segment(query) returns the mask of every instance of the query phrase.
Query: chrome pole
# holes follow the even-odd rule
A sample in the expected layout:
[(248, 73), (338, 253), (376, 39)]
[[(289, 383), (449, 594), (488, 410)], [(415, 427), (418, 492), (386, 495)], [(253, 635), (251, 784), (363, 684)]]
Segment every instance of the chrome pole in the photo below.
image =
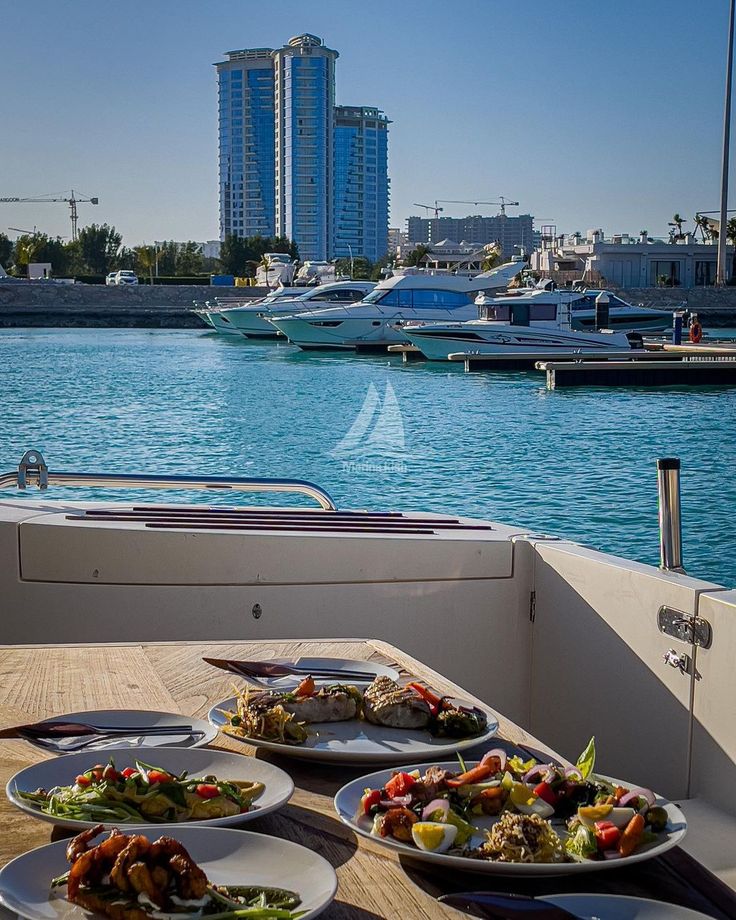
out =
[(727, 254), (727, 211), (729, 160), (731, 108), (732, 73), (734, 36), (734, 20), (736, 8), (736, 0), (730, 0), (729, 27), (724, 114), (721, 189), (719, 233), (718, 237), (716, 285), (725, 285), (728, 279)]
[(681, 464), (679, 458), (662, 458), (657, 461), (660, 541), (660, 569), (685, 574), (682, 562), (682, 539), (680, 485), (680, 470)]

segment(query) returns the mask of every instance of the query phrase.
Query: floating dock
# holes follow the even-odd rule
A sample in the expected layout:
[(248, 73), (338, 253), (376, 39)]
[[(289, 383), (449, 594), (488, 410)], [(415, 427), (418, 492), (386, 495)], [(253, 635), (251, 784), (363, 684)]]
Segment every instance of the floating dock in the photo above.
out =
[[(486, 354), (476, 354), (467, 352), (449, 353), (448, 360), (454, 362), (464, 362), (466, 372), (485, 369), (500, 370), (533, 370), (540, 362), (551, 361), (549, 353), (526, 353), (518, 354), (508, 353), (492, 355)], [(595, 357), (604, 360), (612, 359), (625, 360), (631, 358), (631, 351), (598, 352)], [(566, 362), (578, 362), (584, 359), (580, 354), (571, 354), (567, 356), (556, 356), (554, 360), (561, 363)], [(678, 356), (672, 356), (669, 360), (678, 360)], [(643, 350), (637, 354), (647, 354)]]
[(697, 386), (708, 385), (736, 385), (736, 357), (681, 357), (676, 354), (674, 361), (648, 355), (645, 359), (619, 361), (615, 360), (601, 361), (541, 361), (536, 364), (537, 370), (545, 372), (548, 389), (576, 386), (656, 386), (679, 385)]
[(394, 344), (387, 347), (389, 354), (401, 354), (404, 363), (426, 360), (425, 356), (417, 346), (412, 344)]

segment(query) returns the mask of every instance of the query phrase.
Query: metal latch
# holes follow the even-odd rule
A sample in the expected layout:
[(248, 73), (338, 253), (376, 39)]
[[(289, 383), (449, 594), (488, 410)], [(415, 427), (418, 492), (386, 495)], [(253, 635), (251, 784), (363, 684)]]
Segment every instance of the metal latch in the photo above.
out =
[(656, 617), (659, 630), (666, 635), (688, 644), (703, 648), (709, 648), (712, 643), (712, 628), (708, 621), (700, 617), (690, 615), (682, 611), (666, 606), (661, 606)]
[(18, 467), (18, 471), (17, 488), (24, 489), (30, 484), (35, 484), (42, 490), (48, 488), (48, 468), (40, 451), (30, 450), (23, 455)]
[(679, 670), (684, 674), (688, 674), (690, 671), (690, 665), (691, 661), (690, 656), (685, 653), (679, 653), (673, 649), (669, 649), (663, 656), (663, 660), (670, 666)]

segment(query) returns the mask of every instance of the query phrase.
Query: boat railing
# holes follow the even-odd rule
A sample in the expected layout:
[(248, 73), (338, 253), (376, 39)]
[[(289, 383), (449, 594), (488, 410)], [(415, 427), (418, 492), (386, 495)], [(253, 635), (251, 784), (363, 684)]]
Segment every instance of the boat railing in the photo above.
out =
[(249, 478), (202, 475), (196, 476), (102, 473), (87, 473), (56, 471), (49, 470), (41, 453), (36, 450), (29, 450), (23, 456), (16, 470), (0, 474), (0, 488), (16, 487), (21, 490), (33, 485), (44, 491), (51, 485), (69, 487), (141, 488), (152, 489), (240, 491), (246, 492), (294, 493), (306, 496), (314, 500), (326, 511), (336, 511), (337, 507), (330, 495), (319, 486), (306, 480), (294, 479)]

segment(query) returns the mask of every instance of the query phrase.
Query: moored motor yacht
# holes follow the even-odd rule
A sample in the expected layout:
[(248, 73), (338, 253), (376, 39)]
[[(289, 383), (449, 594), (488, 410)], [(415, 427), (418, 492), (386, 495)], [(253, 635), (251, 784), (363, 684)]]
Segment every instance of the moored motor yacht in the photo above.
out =
[(242, 333), (233, 325), (225, 314), (228, 310), (242, 306), (261, 306), (285, 298), (293, 299), (311, 290), (309, 287), (296, 287), (278, 286), (267, 295), (244, 303), (242, 297), (231, 295), (227, 297), (215, 297), (214, 302), (206, 301), (204, 307), (195, 306), (193, 312), (197, 315), (208, 325), (212, 327), (221, 334), (238, 336)]
[(398, 323), (403, 322), (426, 322), (470, 319), (478, 315), (474, 300), (478, 293), (503, 289), (524, 268), (525, 262), (516, 260), (471, 278), (456, 275), (436, 274), (405, 274), (395, 275), (379, 283), (367, 297), (354, 305), (311, 311), (271, 319), (272, 323), (294, 344), (303, 349), (334, 349), (379, 348), (407, 341)]
[(283, 294), (277, 298), (271, 298), (222, 310), (219, 317), (231, 327), (248, 338), (274, 338), (283, 336), (268, 319), (298, 313), (302, 311), (335, 305), (356, 303), (361, 300), (375, 288), (376, 282), (358, 280), (333, 282), (305, 289), (296, 288), (282, 289), (284, 291), (294, 291), (293, 296)]
[(620, 558), (519, 526), (431, 513), (338, 510), (326, 492), (310, 482), (223, 477), (60, 472), (49, 470), (39, 452), (29, 450), (16, 471), (0, 475), (0, 487), (63, 486), (299, 492), (318, 501), (320, 507), (232, 507), (186, 504), (28, 499), (14, 495), (0, 502), (0, 593), (3, 599), (4, 644), (107, 643), (150, 641), (349, 638), (363, 634), (391, 642), (435, 668), (556, 749), (573, 757), (594, 733), (599, 761), (611, 775), (630, 778), (680, 803), (690, 823), (684, 846), (728, 883), (735, 884), (736, 736), (733, 717), (732, 650), (736, 644), (736, 592), (683, 573), (679, 545), (678, 470), (671, 461), (660, 462), (661, 569)]
[(594, 353), (603, 357), (620, 354), (642, 346), (641, 333), (616, 332), (610, 329), (584, 330), (574, 328), (571, 309), (577, 295), (569, 291), (553, 291), (540, 288), (519, 294), (512, 292), (498, 296), (480, 295), (476, 301), (481, 318), (457, 323), (404, 324), (402, 330), (407, 339), (430, 360), (447, 360), (450, 354), (468, 353), (474, 355), (512, 355), (521, 358), (528, 354), (540, 358)]

